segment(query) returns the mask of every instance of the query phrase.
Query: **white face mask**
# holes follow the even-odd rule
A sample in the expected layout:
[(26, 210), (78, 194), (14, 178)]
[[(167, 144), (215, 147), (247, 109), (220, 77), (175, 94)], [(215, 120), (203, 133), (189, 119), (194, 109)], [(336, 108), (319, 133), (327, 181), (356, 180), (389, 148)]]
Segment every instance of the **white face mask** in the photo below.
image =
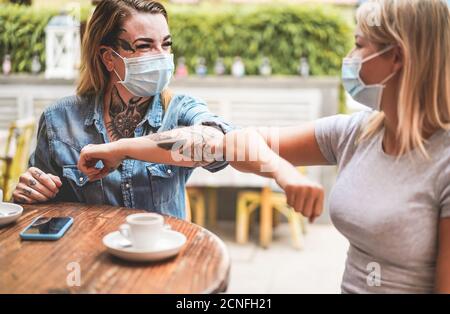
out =
[(394, 48), (394, 46), (390, 46), (364, 59), (360, 57), (344, 58), (342, 68), (342, 79), (345, 90), (351, 95), (354, 100), (375, 110), (380, 110), (383, 90), (385, 87), (385, 83), (389, 81), (397, 72), (391, 74), (379, 84), (367, 85), (363, 82), (360, 76), (360, 72), (362, 67), (362, 64), (372, 59), (381, 55)]
[(136, 96), (145, 97), (150, 97), (160, 93), (169, 85), (174, 69), (174, 58), (173, 54), (163, 54), (153, 55), (131, 58), (125, 58), (121, 56), (113, 50), (112, 51), (123, 60), (125, 67), (125, 78), (122, 80), (114, 68), (114, 72), (121, 81), (119, 81), (129, 92)]

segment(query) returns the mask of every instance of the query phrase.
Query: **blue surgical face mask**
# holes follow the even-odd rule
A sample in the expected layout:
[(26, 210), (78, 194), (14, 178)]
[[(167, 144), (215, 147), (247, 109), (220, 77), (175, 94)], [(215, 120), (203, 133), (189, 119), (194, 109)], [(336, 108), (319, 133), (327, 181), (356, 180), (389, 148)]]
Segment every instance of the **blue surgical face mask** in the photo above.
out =
[(367, 85), (363, 82), (360, 76), (360, 72), (362, 67), (362, 64), (379, 56), (394, 48), (394, 46), (388, 46), (388, 47), (370, 56), (363, 59), (359, 57), (344, 58), (342, 68), (342, 79), (345, 90), (351, 95), (354, 100), (375, 110), (380, 110), (383, 90), (386, 82), (388, 82), (397, 72), (391, 74), (379, 84)]
[(161, 54), (130, 58), (125, 58), (121, 56), (113, 50), (112, 51), (123, 60), (125, 67), (125, 76), (122, 80), (114, 68), (114, 72), (121, 81), (119, 81), (129, 92), (136, 96), (145, 97), (150, 97), (160, 93), (169, 85), (174, 69), (173, 54)]

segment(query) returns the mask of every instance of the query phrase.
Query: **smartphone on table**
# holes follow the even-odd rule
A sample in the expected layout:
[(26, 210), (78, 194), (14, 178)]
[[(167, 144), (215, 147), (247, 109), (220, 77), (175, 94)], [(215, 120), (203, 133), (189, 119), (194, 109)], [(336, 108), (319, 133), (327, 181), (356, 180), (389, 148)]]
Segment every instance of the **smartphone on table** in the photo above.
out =
[(56, 240), (62, 237), (64, 234), (70, 227), (73, 223), (73, 218), (68, 216), (66, 217), (39, 217), (36, 219), (20, 233), (20, 237), (25, 240)]

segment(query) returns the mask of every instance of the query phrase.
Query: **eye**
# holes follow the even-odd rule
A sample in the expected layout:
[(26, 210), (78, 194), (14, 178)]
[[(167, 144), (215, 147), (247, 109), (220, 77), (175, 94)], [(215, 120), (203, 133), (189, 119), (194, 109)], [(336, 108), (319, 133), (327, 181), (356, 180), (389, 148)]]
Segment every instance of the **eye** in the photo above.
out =
[(357, 49), (361, 49), (362, 47), (359, 43), (355, 42), (355, 46)]
[(148, 44), (141, 44), (143, 45), (139, 45), (138, 44), (137, 49), (146, 49), (150, 48), (150, 45)]
[(170, 41), (166, 42), (162, 45), (165, 47), (171, 47), (172, 46), (172, 42)]

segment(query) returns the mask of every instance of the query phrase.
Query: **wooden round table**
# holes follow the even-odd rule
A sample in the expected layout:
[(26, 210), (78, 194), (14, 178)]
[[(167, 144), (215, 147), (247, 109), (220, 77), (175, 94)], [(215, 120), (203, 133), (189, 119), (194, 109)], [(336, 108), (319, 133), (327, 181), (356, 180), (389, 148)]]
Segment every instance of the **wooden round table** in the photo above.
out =
[[(178, 255), (169, 260), (151, 263), (140, 263), (121, 260), (109, 254), (103, 244), (101, 239), (108, 233), (116, 230), (124, 222), (127, 215), (143, 211), (119, 207), (70, 203), (52, 203), (36, 205), (24, 205), (24, 213), (16, 223), (0, 228), (0, 293), (178, 293), (217, 293), (226, 291), (229, 277), (230, 259), (225, 245), (216, 235), (197, 225), (171, 217), (165, 217), (165, 221), (174, 230), (182, 232), (188, 240)], [(40, 214), (47, 217), (60, 216), (72, 216), (75, 222), (62, 238), (56, 241), (22, 241), (18, 234)], [(80, 286), (73, 285), (74, 272), (79, 268), (73, 266), (79, 264)]]

